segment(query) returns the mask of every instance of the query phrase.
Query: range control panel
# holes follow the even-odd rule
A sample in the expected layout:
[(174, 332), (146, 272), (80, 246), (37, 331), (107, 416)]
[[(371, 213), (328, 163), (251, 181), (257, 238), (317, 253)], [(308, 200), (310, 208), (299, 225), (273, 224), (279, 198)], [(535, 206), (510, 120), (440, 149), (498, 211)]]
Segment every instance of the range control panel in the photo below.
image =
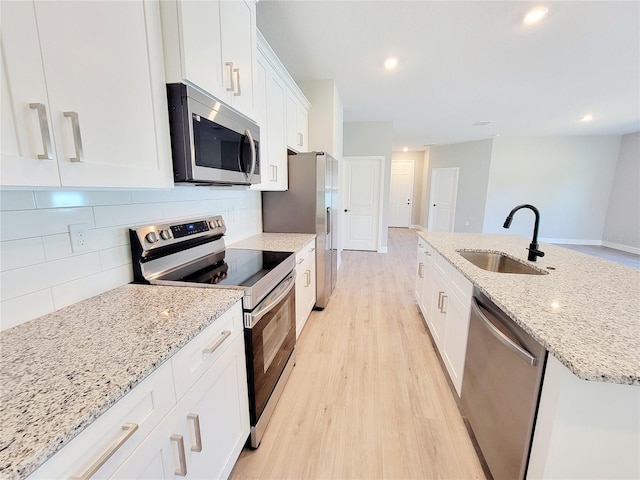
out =
[(203, 237), (218, 237), (223, 235), (226, 231), (226, 227), (222, 216), (213, 216), (200, 219), (196, 219), (186, 222), (162, 224), (143, 227), (137, 227), (130, 230), (135, 233), (143, 250), (146, 251), (156, 248), (176, 244), (187, 239)]

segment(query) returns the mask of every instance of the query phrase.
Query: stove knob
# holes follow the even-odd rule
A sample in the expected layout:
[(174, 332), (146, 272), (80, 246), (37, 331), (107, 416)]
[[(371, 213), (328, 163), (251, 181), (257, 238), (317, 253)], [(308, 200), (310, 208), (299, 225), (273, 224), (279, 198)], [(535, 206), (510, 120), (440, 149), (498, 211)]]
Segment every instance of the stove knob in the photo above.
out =
[(156, 232), (154, 231), (150, 231), (145, 237), (146, 241), (152, 244), (156, 243), (159, 239), (159, 238)]
[(224, 225), (222, 220), (218, 220), (217, 223), (218, 227), (223, 227)]
[(169, 231), (167, 228), (166, 230), (162, 230), (160, 233), (161, 238), (165, 240), (168, 240), (172, 238), (170, 229)]
[(213, 229), (215, 229), (217, 226), (217, 221), (215, 220), (213, 220), (209, 222), (209, 226)]

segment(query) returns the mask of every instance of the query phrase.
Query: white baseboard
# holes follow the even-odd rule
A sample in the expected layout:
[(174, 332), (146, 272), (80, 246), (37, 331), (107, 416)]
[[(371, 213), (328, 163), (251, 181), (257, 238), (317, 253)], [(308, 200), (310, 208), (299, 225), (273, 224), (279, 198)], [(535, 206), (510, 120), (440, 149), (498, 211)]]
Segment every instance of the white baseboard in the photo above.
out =
[(547, 243), (556, 244), (564, 244), (587, 245), (593, 245), (598, 246), (602, 245), (602, 241), (600, 240), (573, 239), (561, 238), (540, 238), (539, 241)]
[(623, 251), (634, 254), (640, 255), (640, 248), (616, 243), (603, 240), (602, 243), (601, 241), (602, 246), (614, 249)]
[(412, 224), (411, 224), (409, 228), (415, 230), (421, 231), (425, 229), (424, 228), (422, 225)]
[(379, 247), (377, 251), (377, 253), (388, 253), (388, 251), (387, 247)]

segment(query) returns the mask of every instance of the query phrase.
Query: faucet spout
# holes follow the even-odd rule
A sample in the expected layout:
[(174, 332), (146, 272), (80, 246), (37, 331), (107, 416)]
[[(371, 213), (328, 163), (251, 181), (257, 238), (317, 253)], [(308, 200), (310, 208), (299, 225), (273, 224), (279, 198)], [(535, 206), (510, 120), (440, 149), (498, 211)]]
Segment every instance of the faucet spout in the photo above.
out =
[(519, 210), (525, 208), (532, 210), (535, 216), (534, 228), (532, 241), (528, 249), (529, 250), (528, 261), (536, 261), (536, 257), (544, 257), (544, 252), (538, 250), (538, 234), (540, 215), (538, 210), (535, 206), (528, 204), (523, 204), (515, 207), (511, 210), (504, 222), (503, 228), (507, 229), (510, 227), (514, 214)]

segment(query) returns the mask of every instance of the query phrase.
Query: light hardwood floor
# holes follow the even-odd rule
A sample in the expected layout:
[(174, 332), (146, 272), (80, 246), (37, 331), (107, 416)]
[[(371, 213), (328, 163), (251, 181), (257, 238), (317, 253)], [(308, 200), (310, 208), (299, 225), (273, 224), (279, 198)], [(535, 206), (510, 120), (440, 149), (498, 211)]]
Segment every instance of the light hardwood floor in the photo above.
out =
[(344, 250), (336, 289), (324, 311), (312, 313), (297, 345), (297, 362), (258, 450), (243, 450), (230, 478), (237, 479), (485, 479), (484, 474), (428, 335), (413, 294), (417, 238), (414, 230), (390, 228), (388, 254)]

